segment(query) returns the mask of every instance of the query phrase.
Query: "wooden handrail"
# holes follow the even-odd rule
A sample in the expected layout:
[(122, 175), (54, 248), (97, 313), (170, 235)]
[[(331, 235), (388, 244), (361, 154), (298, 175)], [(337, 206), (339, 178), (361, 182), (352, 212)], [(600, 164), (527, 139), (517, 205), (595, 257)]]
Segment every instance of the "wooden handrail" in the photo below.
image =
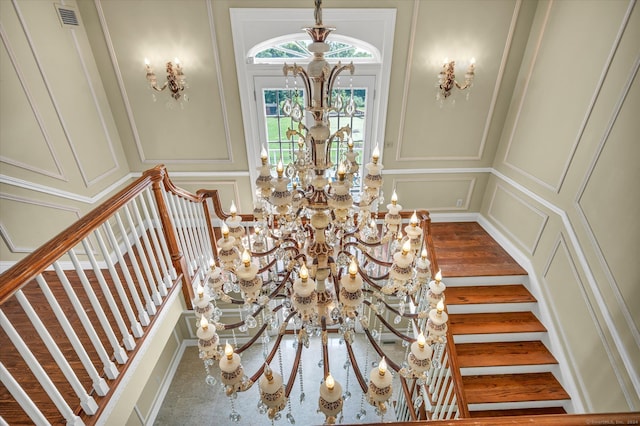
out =
[[(457, 358), (457, 353), (454, 342), (453, 335), (448, 327), (446, 335), (446, 350), (448, 354), (448, 360), (451, 373), (451, 377), (454, 382), (454, 390), (456, 398), (459, 418), (466, 418), (470, 417), (467, 400), (464, 391), (462, 379)], [(432, 273), (436, 273), (439, 269), (435, 248), (432, 237), (431, 230), (431, 221), (428, 217), (423, 223), (425, 229), (424, 233), (428, 250), (428, 254), (430, 259)]]
[(65, 253), (74, 247), (123, 206), (134, 198), (155, 181), (161, 181), (165, 173), (165, 167), (160, 165), (144, 172), (142, 176), (125, 188), (114, 195), (43, 245), (14, 265), (0, 276), (0, 305), (12, 296), (15, 292), (42, 272)]
[(518, 416), (489, 417), (483, 418), (473, 418), (449, 420), (429, 420), (413, 422), (396, 422), (393, 426), (418, 426), (422, 425), (447, 426), (494, 426), (528, 424), (528, 425), (557, 426), (611, 425), (635, 425), (640, 424), (640, 412), (630, 412), (628, 413), (610, 413), (588, 414), (570, 414), (548, 415)]

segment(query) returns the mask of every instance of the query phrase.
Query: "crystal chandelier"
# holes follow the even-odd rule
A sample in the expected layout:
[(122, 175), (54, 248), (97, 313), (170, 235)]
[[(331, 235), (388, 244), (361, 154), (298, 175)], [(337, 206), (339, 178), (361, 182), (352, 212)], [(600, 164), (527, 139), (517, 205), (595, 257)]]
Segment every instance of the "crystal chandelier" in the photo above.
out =
[[(336, 422), (350, 393), (348, 378), (345, 387), (331, 374), (327, 341), (330, 333), (337, 333), (348, 354), (347, 366), (354, 373), (365, 400), (383, 417), (393, 390), (393, 371), (408, 380), (424, 380), (426, 372), (438, 363), (437, 351), (442, 351), (447, 327), (447, 317), (443, 303), (445, 286), (439, 274), (432, 280), (423, 227), (415, 211), (408, 222), (394, 190), (386, 215), (378, 214), (378, 205), (383, 202), (380, 154), (377, 147), (365, 168), (361, 200), (355, 204), (351, 192), (354, 179), (360, 171), (348, 126), (330, 132), (329, 116), (343, 109), (350, 115), (356, 110), (353, 101), (332, 100), (332, 89), (338, 75), (344, 71), (354, 72), (354, 64), (329, 66), (323, 55), (330, 49), (325, 39), (334, 29), (322, 24), (321, 0), (315, 0), (315, 25), (305, 30), (313, 40), (308, 48), (314, 54), (306, 69), (296, 64), (284, 66), (284, 74), (302, 78), (306, 92), (305, 108), (290, 98), (283, 103), (283, 112), (291, 117), (298, 127), (287, 132), (287, 138), (298, 137), (298, 150), (292, 164), (277, 163), (275, 178), (266, 151), (262, 151), (251, 232), (247, 232), (234, 204), (221, 225), (221, 238), (216, 242), (218, 259), (212, 262), (204, 284), (197, 287), (193, 303), (198, 322), (198, 347), (207, 372), (206, 382), (213, 385), (217, 380), (213, 370), (220, 369), (220, 380), (231, 401), (231, 420), (237, 421), (240, 417), (233, 404), (238, 392), (246, 391), (258, 382), (260, 395), (259, 408), (272, 420), (277, 420), (286, 406), (297, 374), (302, 352), (313, 338), (321, 339), (323, 369), (317, 407), (329, 425)], [(287, 332), (296, 338), (296, 356), (286, 382), (280, 361), (280, 372), (271, 364)], [(251, 377), (246, 375), (239, 355), (257, 341), (264, 346), (264, 363)], [(363, 370), (368, 368), (354, 352), (354, 339), (361, 334), (380, 357), (367, 379)], [(406, 351), (404, 359), (393, 360), (379, 345), (383, 327), (403, 342)], [(246, 345), (234, 347), (227, 342), (222, 349), (218, 330), (248, 330), (251, 337)], [(225, 324), (219, 304), (241, 304), (245, 317), (239, 323)], [(332, 150), (333, 143), (346, 145), (342, 158), (334, 158), (340, 150)], [(309, 114), (313, 124), (308, 128), (302, 121), (304, 114)], [(385, 320), (384, 310), (395, 316), (392, 324)], [(356, 418), (362, 419), (366, 413), (362, 404)], [(271, 343), (269, 331), (279, 336)], [(286, 419), (295, 423), (290, 410)]]

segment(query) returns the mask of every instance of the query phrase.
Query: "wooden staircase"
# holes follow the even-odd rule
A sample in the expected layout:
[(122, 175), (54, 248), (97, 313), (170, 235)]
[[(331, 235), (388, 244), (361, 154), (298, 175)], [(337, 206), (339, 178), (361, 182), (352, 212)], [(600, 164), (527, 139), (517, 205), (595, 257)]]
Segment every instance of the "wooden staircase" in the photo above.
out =
[[(461, 224), (433, 224), (434, 242), (446, 286), (446, 302), (449, 315), (449, 326), (453, 336), (463, 380), (463, 388), (472, 417), (554, 414), (566, 413), (565, 408), (570, 402), (570, 397), (556, 378), (559, 371), (558, 362), (545, 345), (547, 330), (536, 316), (537, 302), (525, 286), (528, 279), (525, 271), (517, 265), (477, 223)], [(468, 268), (464, 268), (465, 260), (457, 251), (454, 243), (458, 239), (477, 243), (477, 250), (472, 250), (473, 258)], [(469, 253), (469, 247), (465, 247), (463, 251)]]

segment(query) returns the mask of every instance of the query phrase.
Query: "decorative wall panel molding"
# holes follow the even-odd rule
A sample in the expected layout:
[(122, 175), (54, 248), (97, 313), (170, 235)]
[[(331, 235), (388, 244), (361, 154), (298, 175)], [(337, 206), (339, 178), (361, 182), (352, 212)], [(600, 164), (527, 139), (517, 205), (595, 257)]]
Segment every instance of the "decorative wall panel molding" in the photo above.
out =
[[(30, 128), (38, 128), (47, 151), (49, 152), (52, 163), (50, 165), (52, 169), (46, 169), (41, 165), (29, 164), (24, 161), (4, 155), (0, 155), (0, 161), (17, 167), (30, 172), (63, 181), (68, 181), (64, 173), (61, 165), (52, 144), (50, 133), (40, 112), (37, 103), (34, 98), (29, 84), (15, 53), (9, 37), (5, 30), (2, 22), (0, 22), (0, 38), (5, 49), (9, 61), (1, 60), (5, 65), (11, 63), (17, 79), (32, 112), (36, 125)], [(10, 78), (9, 72), (3, 72), (3, 79), (6, 83)], [(13, 108), (18, 107), (13, 104)]]
[[(548, 215), (538, 209), (506, 188), (503, 184), (497, 183), (494, 188), (487, 211), (488, 216), (495, 221), (498, 226), (515, 241), (523, 247), (530, 255), (534, 254), (545, 227), (548, 220)], [(519, 230), (507, 222), (513, 218), (520, 225), (525, 223), (532, 229), (527, 232), (518, 234)], [(507, 207), (509, 211), (508, 214), (504, 211)]]
[[(421, 206), (426, 208), (431, 212), (447, 210), (459, 211), (468, 210), (476, 181), (476, 177), (426, 177), (422, 178), (392, 178), (392, 188), (395, 188), (398, 196), (398, 203), (405, 206), (409, 204), (409, 200), (419, 200)], [(429, 203), (435, 203), (434, 198), (440, 198), (444, 204), (437, 206)], [(410, 185), (417, 183), (424, 192), (414, 190)], [(461, 206), (456, 205), (456, 199), (463, 199)], [(444, 205), (450, 199), (452, 205)], [(406, 207), (412, 209), (415, 207)]]
[[(544, 82), (535, 80), (535, 70), (545, 65), (557, 69), (559, 65), (552, 59), (545, 57), (541, 60), (542, 52), (548, 53), (548, 45), (557, 44), (561, 38), (546, 34), (558, 28), (558, 24), (552, 21), (560, 12), (555, 10), (567, 6), (572, 7), (571, 3), (549, 0), (540, 32), (526, 77), (523, 91), (520, 97), (503, 160), (504, 165), (542, 186), (558, 194), (567, 175), (576, 150), (588, 123), (618, 46), (628, 22), (633, 6), (631, 1), (622, 19), (608, 52), (602, 63), (599, 76), (587, 76), (595, 80), (584, 81), (578, 86), (587, 93), (592, 86), (594, 88), (578, 123), (577, 117), (571, 117), (574, 126), (571, 144), (564, 153), (558, 144), (554, 145), (554, 155), (561, 156), (562, 164), (553, 164), (548, 154), (548, 146), (540, 147), (540, 144), (554, 139), (547, 134), (540, 135), (541, 129), (554, 128), (554, 138), (562, 137), (561, 130), (568, 131), (566, 123), (571, 122), (567, 117), (563, 117), (564, 129), (559, 127), (556, 123), (549, 123), (538, 117), (534, 123), (523, 124), (525, 118), (531, 121), (536, 114), (526, 110), (529, 96), (543, 96), (540, 87)], [(543, 158), (535, 159), (528, 153), (520, 153), (521, 160), (514, 158), (516, 136), (522, 125), (525, 129), (520, 133), (538, 136), (538, 151)], [(572, 106), (580, 104), (573, 96), (576, 93), (570, 92), (565, 94)], [(558, 90), (551, 83), (558, 84), (558, 81), (547, 82), (546, 90)], [(531, 166), (540, 166), (539, 171), (532, 171)], [(592, 65), (581, 67), (582, 70), (594, 68)], [(543, 170), (548, 176), (544, 177), (538, 176)], [(590, 51), (590, 60), (597, 53)], [(598, 40), (605, 36), (598, 32)], [(569, 87), (560, 79), (565, 89)], [(534, 126), (538, 133), (530, 131)], [(539, 106), (545, 102), (538, 99)], [(548, 119), (557, 117), (549, 114)], [(583, 34), (577, 29), (575, 34)], [(532, 141), (527, 145), (535, 146)], [(546, 113), (553, 114), (553, 109)], [(556, 11), (556, 16), (551, 12)]]
[[(56, 234), (47, 235), (47, 233), (51, 234), (51, 230), (47, 226), (43, 227), (38, 226), (40, 222), (47, 222), (48, 225), (52, 218), (51, 210), (64, 213), (61, 215), (70, 214), (71, 218), (66, 221), (70, 224), (78, 220), (81, 216), (81, 212), (76, 208), (58, 204), (0, 193), (0, 202), (3, 206), (2, 208), (5, 213), (0, 218), (0, 235), (3, 239), (12, 253), (30, 253)], [(29, 227), (22, 226), (18, 227), (14, 227), (7, 226), (6, 221), (8, 216), (7, 211), (12, 208), (8, 204), (15, 203), (41, 208), (43, 212), (41, 217), (48, 219), (40, 221), (35, 220), (31, 221)], [(32, 234), (44, 236), (37, 241), (30, 240), (19, 232), (27, 230)], [(48, 213), (43, 213), (47, 210), (51, 211)]]

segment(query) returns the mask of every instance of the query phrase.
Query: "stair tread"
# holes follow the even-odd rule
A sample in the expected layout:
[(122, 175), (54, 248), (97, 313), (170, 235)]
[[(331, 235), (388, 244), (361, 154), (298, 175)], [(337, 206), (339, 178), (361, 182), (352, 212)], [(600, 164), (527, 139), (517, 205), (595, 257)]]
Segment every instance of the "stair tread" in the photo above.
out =
[(516, 333), (535, 332), (546, 332), (546, 328), (542, 324), (535, 316), (532, 312), (505, 312), (501, 313), (483, 313), (461, 314), (449, 314), (449, 327), (453, 335), (476, 334)]
[(554, 376), (550, 373), (544, 373), (476, 375), (462, 377), (464, 391), (469, 404), (514, 402), (535, 401), (560, 400), (569, 399), (569, 396)]
[(471, 418), (491, 417), (514, 416), (524, 416), (547, 415), (567, 414), (563, 407), (542, 407), (540, 408), (514, 409), (500, 410), (492, 410), (470, 411), (469, 413)]
[(523, 284), (515, 284), (513, 285), (477, 286), (453, 287), (448, 286), (445, 292), (446, 298), (446, 303), (449, 305), (479, 304), (512, 303), (535, 303), (536, 299), (531, 294)]
[(457, 354), (458, 363), (461, 368), (470, 367), (506, 366), (513, 365), (534, 365), (557, 364), (558, 362), (541, 341), (519, 341), (515, 342), (473, 343), (460, 343), (455, 345)]

